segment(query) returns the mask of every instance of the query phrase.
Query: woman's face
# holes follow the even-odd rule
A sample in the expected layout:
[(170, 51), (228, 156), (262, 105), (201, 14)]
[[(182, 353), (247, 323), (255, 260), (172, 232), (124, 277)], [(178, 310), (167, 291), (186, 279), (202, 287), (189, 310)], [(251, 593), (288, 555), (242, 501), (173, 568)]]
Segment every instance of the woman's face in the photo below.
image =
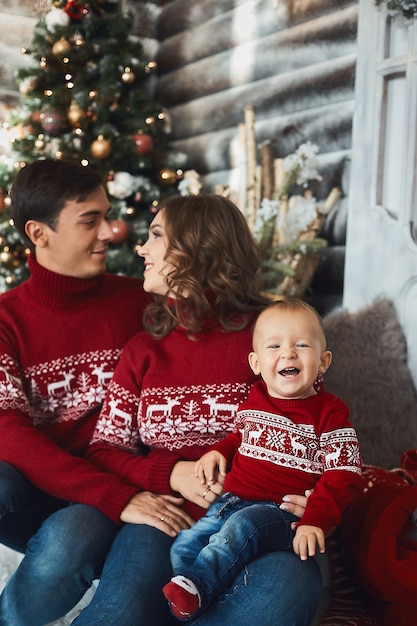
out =
[(162, 209), (155, 217), (150, 225), (148, 239), (145, 244), (141, 247), (139, 254), (144, 258), (144, 290), (149, 293), (160, 295), (166, 295), (169, 289), (165, 278), (172, 269), (172, 265), (165, 261), (165, 257), (168, 245), (168, 240), (165, 227), (164, 211)]

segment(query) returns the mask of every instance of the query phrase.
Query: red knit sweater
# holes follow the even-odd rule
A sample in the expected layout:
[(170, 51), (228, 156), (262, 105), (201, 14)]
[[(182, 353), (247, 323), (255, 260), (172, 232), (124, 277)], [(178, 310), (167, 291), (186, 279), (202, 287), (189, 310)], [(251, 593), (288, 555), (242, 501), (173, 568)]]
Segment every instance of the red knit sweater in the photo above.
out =
[[(211, 445), (223, 438), (231, 431), (238, 406), (246, 397), (255, 378), (248, 365), (247, 356), (251, 348), (251, 326), (239, 332), (226, 332), (217, 326), (200, 333), (196, 339), (190, 339), (182, 329), (176, 328), (164, 339), (156, 340), (144, 332), (140, 333), (127, 344), (114, 374), (88, 455), (99, 467), (115, 473), (142, 489), (163, 494), (171, 494), (169, 481), (173, 466), (180, 460), (196, 460)], [(188, 502), (185, 507), (196, 519), (205, 512), (200, 508)]]
[(248, 399), (240, 408), (237, 416), (235, 432), (214, 447), (233, 463), (225, 482), (225, 491), (230, 491), (244, 499), (260, 501), (269, 500), (281, 503), (284, 495), (290, 493), (303, 494), (306, 489), (315, 489), (309, 498), (301, 523), (320, 527), (326, 534), (340, 522), (343, 510), (359, 492), (362, 485), (361, 474), (361, 460), (357, 437), (352, 425), (348, 420), (349, 410), (342, 400), (328, 393), (319, 393), (309, 398), (300, 400), (285, 400), (271, 397), (263, 380), (253, 386)]
[(31, 256), (29, 262), (31, 276), (26, 282), (0, 296), (0, 458), (16, 467), (37, 487), (58, 498), (93, 505), (117, 522), (121, 512), (136, 490), (117, 478), (105, 474), (82, 458), (94, 429), (108, 383), (126, 341), (141, 328), (143, 308), (148, 300), (138, 280), (106, 274), (92, 279), (80, 279), (56, 274), (45, 269)]

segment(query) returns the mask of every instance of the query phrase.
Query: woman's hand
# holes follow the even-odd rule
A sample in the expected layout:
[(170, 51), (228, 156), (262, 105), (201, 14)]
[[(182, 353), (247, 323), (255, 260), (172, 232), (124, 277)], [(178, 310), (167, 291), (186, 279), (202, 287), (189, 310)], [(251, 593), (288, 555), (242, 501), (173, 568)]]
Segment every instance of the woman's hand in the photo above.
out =
[(135, 494), (120, 515), (121, 521), (126, 523), (145, 524), (152, 526), (162, 531), (169, 536), (174, 537), (182, 530), (189, 528), (194, 524), (194, 520), (184, 511), (180, 507), (184, 502), (183, 498), (166, 495), (156, 495), (146, 491)]
[(224, 476), (219, 475), (218, 480), (214, 483), (202, 485), (195, 473), (195, 461), (178, 461), (175, 465), (171, 473), (170, 484), (172, 490), (179, 493), (187, 500), (196, 504), (204, 509), (208, 509), (211, 504), (217, 500), (218, 496), (223, 493)]
[[(313, 490), (305, 490), (305, 496), (293, 494), (288, 494), (283, 497), (283, 502), (280, 506), (281, 510), (287, 511), (295, 515), (301, 519), (305, 511), (306, 506), (308, 497), (313, 493)], [(293, 530), (296, 526), (296, 522), (292, 524)]]

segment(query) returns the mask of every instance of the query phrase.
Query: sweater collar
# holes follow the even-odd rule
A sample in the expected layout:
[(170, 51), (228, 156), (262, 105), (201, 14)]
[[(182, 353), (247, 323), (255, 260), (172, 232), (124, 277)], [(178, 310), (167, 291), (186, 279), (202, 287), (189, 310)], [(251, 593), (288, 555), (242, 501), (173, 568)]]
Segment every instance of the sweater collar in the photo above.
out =
[(88, 301), (97, 290), (102, 283), (103, 275), (99, 275), (93, 278), (85, 279), (58, 274), (47, 269), (40, 265), (36, 260), (35, 255), (31, 253), (28, 259), (28, 264), (31, 275), (29, 279), (26, 283), (26, 287), (31, 296), (43, 304), (53, 309), (62, 308), (72, 308), (77, 307)]

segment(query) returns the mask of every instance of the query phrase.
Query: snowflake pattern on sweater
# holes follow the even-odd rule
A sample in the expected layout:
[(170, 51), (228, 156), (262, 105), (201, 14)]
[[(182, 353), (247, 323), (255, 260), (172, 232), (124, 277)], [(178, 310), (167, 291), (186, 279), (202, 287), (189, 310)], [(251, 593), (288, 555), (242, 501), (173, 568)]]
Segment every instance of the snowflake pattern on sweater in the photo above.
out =
[(360, 467), (360, 453), (356, 434), (353, 428), (346, 427), (323, 433), (319, 437), (313, 424), (297, 424), (287, 417), (262, 411), (248, 410), (238, 412), (236, 424), (242, 434), (242, 441), (238, 452), (253, 459), (267, 461), (278, 466), (291, 468), (314, 474), (322, 474), (325, 469), (335, 468), (350, 471), (354, 468)]
[(54, 423), (60, 423), (78, 419), (80, 415), (100, 407), (104, 399), (108, 383), (112, 375), (120, 355), (121, 349), (88, 352), (37, 364), (26, 369), (23, 378), (24, 383), (28, 388), (26, 394), (18, 373), (18, 366), (8, 355), (4, 355), (3, 365), (0, 369), (0, 409), (17, 409), (29, 414), (36, 426)]
[(143, 389), (140, 399), (113, 381), (109, 388), (109, 394), (97, 425), (92, 442), (103, 441), (129, 449), (133, 451), (138, 450), (139, 442), (150, 447), (156, 446), (171, 450), (179, 450), (185, 446), (207, 446), (215, 443), (230, 431), (230, 425), (235, 417), (240, 403), (247, 397), (250, 386), (246, 383), (232, 383), (203, 385), (199, 384), (175, 387), (154, 387)]

